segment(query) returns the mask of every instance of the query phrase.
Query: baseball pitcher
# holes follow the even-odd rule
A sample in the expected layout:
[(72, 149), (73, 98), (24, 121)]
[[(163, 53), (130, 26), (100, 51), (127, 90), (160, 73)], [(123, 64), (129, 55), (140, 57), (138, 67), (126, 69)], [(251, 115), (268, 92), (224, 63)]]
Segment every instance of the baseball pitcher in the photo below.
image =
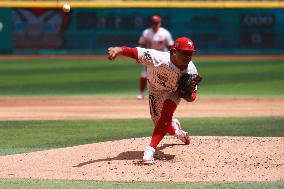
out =
[(146, 147), (142, 161), (145, 164), (154, 164), (154, 153), (158, 145), (165, 135), (168, 133), (175, 136), (187, 145), (191, 142), (187, 131), (182, 130), (180, 122), (176, 119), (173, 119), (173, 115), (182, 98), (189, 102), (196, 100), (197, 87), (202, 78), (198, 74), (197, 70), (193, 62), (191, 61), (195, 48), (192, 40), (186, 37), (181, 37), (177, 39), (169, 52), (163, 52), (152, 49), (147, 49), (139, 47), (133, 48), (123, 46), (121, 47), (110, 47), (108, 50), (108, 59), (113, 60), (119, 55), (130, 57), (137, 60), (141, 64), (147, 67), (148, 82), (149, 90), (149, 104), (151, 117), (155, 127), (151, 140), (150, 145)]

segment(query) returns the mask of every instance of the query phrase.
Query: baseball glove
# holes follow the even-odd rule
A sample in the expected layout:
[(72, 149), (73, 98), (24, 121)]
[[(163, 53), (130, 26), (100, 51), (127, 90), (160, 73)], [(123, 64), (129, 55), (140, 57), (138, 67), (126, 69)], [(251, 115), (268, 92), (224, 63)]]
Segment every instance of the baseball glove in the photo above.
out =
[(186, 98), (191, 98), (192, 93), (196, 88), (197, 85), (201, 82), (202, 78), (200, 75), (196, 74), (192, 74), (184, 73), (186, 74), (182, 75), (178, 82), (178, 88), (177, 90), (181, 98), (188, 99)]

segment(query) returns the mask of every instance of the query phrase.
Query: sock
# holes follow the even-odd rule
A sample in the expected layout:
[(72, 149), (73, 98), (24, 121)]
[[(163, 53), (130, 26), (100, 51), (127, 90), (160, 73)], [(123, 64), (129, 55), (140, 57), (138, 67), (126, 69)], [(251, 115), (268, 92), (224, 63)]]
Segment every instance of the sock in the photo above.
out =
[(168, 132), (170, 135), (175, 135), (175, 130), (173, 126), (172, 125), (172, 121), (171, 119), (171, 124), (169, 125)]
[(141, 77), (140, 80), (140, 84), (139, 82), (140, 86), (139, 84), (140, 92), (144, 92), (147, 84), (147, 78), (145, 78)]
[(173, 114), (176, 108), (176, 104), (172, 101), (168, 99), (164, 102), (160, 118), (155, 126), (155, 127), (151, 140), (150, 146), (156, 149), (161, 140), (162, 140), (168, 131), (171, 126), (171, 122), (172, 120)]

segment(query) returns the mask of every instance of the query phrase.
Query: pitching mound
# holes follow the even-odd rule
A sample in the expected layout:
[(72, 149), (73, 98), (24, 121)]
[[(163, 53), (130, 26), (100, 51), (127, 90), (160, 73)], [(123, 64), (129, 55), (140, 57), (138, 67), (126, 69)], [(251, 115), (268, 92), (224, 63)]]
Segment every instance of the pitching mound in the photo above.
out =
[[(0, 156), (0, 178), (30, 178), (91, 180), (128, 181), (219, 181), (249, 181), (284, 180), (284, 138), (271, 137), (267, 138), (233, 137), (193, 137), (190, 146), (183, 145), (177, 140), (171, 137), (166, 137), (161, 143), (155, 155), (156, 163), (150, 166), (142, 166), (140, 162), (145, 146), (150, 143), (150, 138), (143, 138), (106, 142), (23, 154)], [(56, 120), (127, 118), (149, 118), (149, 109), (147, 100), (139, 101), (132, 99), (119, 99), (88, 97), (15, 97), (11, 98), (0, 98), (0, 120)], [(198, 99), (197, 103), (182, 103), (176, 113), (176, 117), (234, 117), (263, 116), (284, 116), (284, 98), (279, 99)]]
[(156, 163), (150, 166), (141, 165), (140, 161), (143, 155), (143, 151), (145, 144), (149, 144), (150, 138), (142, 138), (99, 143), (30, 153), (5, 156), (0, 156), (0, 178), (33, 178), (56, 179), (66, 179), (124, 181), (200, 181), (249, 181), (284, 180), (284, 137), (280, 138), (272, 137), (268, 138), (246, 137), (192, 137), (191, 145), (184, 145), (178, 140), (171, 137), (166, 137), (162, 142), (155, 155)]

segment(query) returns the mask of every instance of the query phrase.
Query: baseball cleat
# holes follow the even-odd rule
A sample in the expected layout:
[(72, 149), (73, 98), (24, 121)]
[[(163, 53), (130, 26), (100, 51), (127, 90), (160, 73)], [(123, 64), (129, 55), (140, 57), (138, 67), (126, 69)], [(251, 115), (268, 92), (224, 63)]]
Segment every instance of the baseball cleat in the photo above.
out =
[(175, 130), (175, 137), (182, 141), (184, 144), (188, 145), (190, 143), (190, 139), (188, 133), (189, 132), (186, 132), (181, 129), (181, 125), (179, 121), (177, 120), (179, 119), (172, 119), (172, 125)]
[(136, 98), (136, 99), (141, 100), (145, 99), (144, 98), (144, 94), (140, 93), (142, 94), (137, 95)]
[(147, 149), (145, 149), (143, 158), (142, 163), (146, 165), (154, 164), (154, 157), (155, 149), (153, 147), (149, 146), (147, 147), (145, 148)]

